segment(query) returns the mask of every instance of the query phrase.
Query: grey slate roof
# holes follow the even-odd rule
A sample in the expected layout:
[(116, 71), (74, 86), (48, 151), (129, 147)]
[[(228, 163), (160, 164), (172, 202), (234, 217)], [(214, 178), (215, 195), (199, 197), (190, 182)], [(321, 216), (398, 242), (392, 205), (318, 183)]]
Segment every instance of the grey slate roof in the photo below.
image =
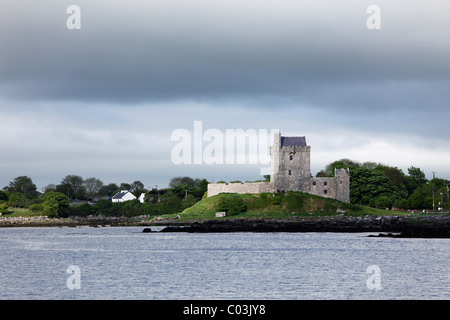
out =
[(303, 137), (281, 137), (281, 147), (286, 146), (294, 146), (305, 147), (306, 145), (306, 139), (303, 135)]
[(114, 199), (122, 199), (122, 197), (129, 191), (124, 192), (122, 191), (117, 193), (111, 198)]

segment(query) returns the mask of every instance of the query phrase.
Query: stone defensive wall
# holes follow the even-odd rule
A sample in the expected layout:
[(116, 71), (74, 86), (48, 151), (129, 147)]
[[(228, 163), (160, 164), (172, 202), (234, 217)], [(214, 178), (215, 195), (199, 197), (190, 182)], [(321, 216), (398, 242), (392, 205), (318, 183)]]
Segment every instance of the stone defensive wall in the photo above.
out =
[(218, 183), (208, 184), (208, 197), (210, 197), (222, 193), (228, 193), (249, 194), (255, 194), (262, 193), (277, 192), (273, 184), (269, 182), (250, 182), (248, 183)]

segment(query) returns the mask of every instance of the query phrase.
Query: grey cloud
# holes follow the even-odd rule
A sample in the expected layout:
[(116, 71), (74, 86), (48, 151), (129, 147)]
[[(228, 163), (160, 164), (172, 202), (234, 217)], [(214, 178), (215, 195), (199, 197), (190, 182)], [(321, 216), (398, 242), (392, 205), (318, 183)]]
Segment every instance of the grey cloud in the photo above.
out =
[[(418, 26), (409, 22), (420, 16), (419, 9), (411, 6), (388, 6), (386, 1), (381, 1), (380, 6), (386, 5), (382, 30), (371, 32), (365, 27), (366, 7), (357, 0), (340, 4), (330, 1), (315, 5), (294, 1), (241, 2), (195, 1), (186, 2), (168, 1), (135, 2), (122, 5), (101, 1), (79, 3), (82, 10), (82, 30), (68, 32), (64, 23), (66, 16), (63, 5), (50, 1), (27, 5), (25, 12), (3, 10), (3, 15), (16, 14), (16, 19), (4, 19), (0, 36), (5, 44), (0, 65), (0, 93), (18, 98), (121, 102), (128, 103), (192, 98), (199, 99), (228, 99), (270, 96), (302, 102), (314, 101), (319, 105), (326, 105), (328, 91), (333, 93), (332, 101), (353, 104), (347, 96), (362, 82), (368, 84), (363, 90), (365, 95), (375, 97), (378, 90), (385, 90), (393, 82), (403, 85), (411, 81), (448, 81), (450, 73), (448, 61), (449, 46), (442, 43), (446, 37), (445, 30), (435, 30), (435, 26), (444, 24), (441, 16), (432, 20), (428, 13), (423, 15), (424, 21)], [(434, 0), (425, 5), (433, 12), (438, 12), (442, 1)], [(343, 89), (341, 93), (335, 92), (335, 88)], [(39, 15), (32, 13), (39, 7)]]

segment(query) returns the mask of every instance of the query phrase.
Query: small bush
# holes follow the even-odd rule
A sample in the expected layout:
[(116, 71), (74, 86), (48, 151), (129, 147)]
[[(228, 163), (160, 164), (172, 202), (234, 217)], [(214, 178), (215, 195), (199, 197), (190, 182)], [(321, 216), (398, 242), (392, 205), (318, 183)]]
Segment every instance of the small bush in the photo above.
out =
[(218, 201), (215, 209), (218, 211), (227, 213), (227, 215), (235, 215), (246, 211), (247, 207), (244, 202), (242, 198), (238, 195), (232, 195), (228, 196), (222, 195), (219, 199)]
[(84, 204), (79, 205), (71, 207), (70, 206), (69, 215), (74, 216), (87, 216), (95, 213), (95, 209), (90, 205), (86, 203)]
[(28, 200), (24, 194), (20, 193), (13, 193), (9, 198), (9, 204), (14, 207), (24, 208), (27, 206), (28, 202)]
[(297, 212), (301, 211), (303, 207), (303, 203), (304, 195), (301, 193), (288, 192), (286, 196), (285, 195), (286, 206), (287, 210), (295, 212)]
[(272, 195), (271, 204), (274, 205), (280, 205), (282, 201), (282, 197), (283, 197), (281, 194), (275, 193)]
[(0, 203), (0, 214), (4, 214), (8, 213), (8, 209), (9, 207), (7, 203)]
[(33, 204), (28, 207), (33, 213), (42, 212), (44, 208), (44, 205), (40, 203), (37, 203)]

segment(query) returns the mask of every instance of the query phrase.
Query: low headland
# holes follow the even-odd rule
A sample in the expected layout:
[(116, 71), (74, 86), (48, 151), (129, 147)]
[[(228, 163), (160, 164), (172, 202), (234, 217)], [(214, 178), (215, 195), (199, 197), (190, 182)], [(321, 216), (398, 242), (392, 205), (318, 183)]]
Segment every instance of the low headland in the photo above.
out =
[[(64, 218), (50, 218), (38, 215), (30, 215), (25, 212), (0, 217), (0, 227), (67, 227), (88, 226), (95, 227), (118, 226), (143, 226), (143, 232), (153, 233), (163, 227), (160, 232), (188, 232), (195, 233), (218, 232), (364, 232), (379, 233), (375, 236), (398, 237), (444, 238), (450, 238), (450, 214), (441, 212), (433, 213), (418, 211), (403, 211), (385, 210), (345, 203), (336, 200), (298, 192), (290, 192), (285, 194), (223, 194), (205, 198), (180, 213), (155, 216), (110, 216), (94, 215), (82, 217), (73, 216)], [(217, 217), (216, 212), (222, 212)]]

